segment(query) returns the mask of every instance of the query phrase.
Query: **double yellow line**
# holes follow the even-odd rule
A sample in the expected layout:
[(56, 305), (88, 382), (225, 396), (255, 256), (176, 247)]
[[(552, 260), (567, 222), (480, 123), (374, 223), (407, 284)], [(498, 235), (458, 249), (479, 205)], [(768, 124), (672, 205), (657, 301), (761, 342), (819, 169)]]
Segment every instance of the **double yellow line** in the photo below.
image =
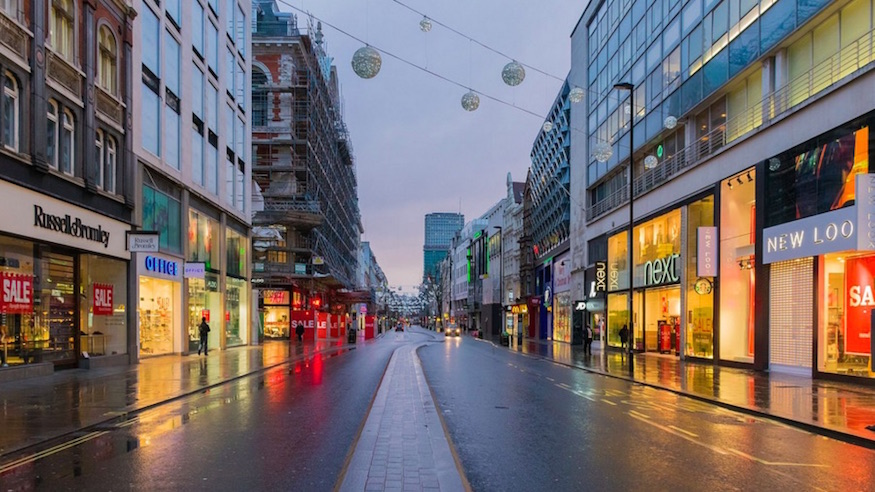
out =
[(23, 465), (34, 462), (38, 460), (71, 448), (109, 433), (109, 431), (95, 431), (85, 435), (64, 443), (55, 446), (34, 454), (0, 466), (0, 475), (8, 471)]

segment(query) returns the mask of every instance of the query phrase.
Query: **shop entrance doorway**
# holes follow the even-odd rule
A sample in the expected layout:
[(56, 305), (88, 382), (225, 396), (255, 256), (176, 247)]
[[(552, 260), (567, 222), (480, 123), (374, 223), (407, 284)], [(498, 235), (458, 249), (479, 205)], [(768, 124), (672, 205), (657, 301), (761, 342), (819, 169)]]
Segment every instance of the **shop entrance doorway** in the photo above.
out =
[(680, 308), (681, 292), (679, 286), (675, 285), (670, 287), (653, 288), (642, 291), (636, 291), (634, 296), (635, 312), (634, 349), (640, 351), (667, 353), (679, 355), (680, 350)]

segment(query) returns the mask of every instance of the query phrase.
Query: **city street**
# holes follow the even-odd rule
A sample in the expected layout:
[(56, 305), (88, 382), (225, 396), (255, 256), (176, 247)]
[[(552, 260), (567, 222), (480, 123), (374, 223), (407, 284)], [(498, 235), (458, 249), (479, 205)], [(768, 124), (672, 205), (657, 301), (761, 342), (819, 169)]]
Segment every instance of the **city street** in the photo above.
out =
[[(416, 328), (392, 333), (330, 356), (319, 354), (131, 415), (128, 419), (91, 428), (0, 458), (0, 483), (5, 490), (330, 490), (340, 486), (352, 455), (361, 451), (364, 423), (394, 351), (424, 345), (416, 352), (464, 474), (472, 490), (733, 490), (756, 489), (868, 490), (875, 479), (875, 452), (765, 419), (753, 417), (666, 392), (554, 363), (542, 357), (515, 352), (469, 337), (445, 337)], [(405, 455), (397, 465), (403, 468), (405, 490), (438, 490), (429, 486), (413, 487), (407, 481), (412, 472)], [(403, 392), (389, 393), (386, 408), (402, 405)], [(397, 426), (420, 421), (415, 408)], [(383, 419), (376, 441), (393, 431)], [(207, 359), (202, 359), (203, 378), (210, 377)], [(421, 449), (424, 443), (416, 441), (410, 449)], [(397, 371), (412, 371), (406, 366), (397, 366)]]

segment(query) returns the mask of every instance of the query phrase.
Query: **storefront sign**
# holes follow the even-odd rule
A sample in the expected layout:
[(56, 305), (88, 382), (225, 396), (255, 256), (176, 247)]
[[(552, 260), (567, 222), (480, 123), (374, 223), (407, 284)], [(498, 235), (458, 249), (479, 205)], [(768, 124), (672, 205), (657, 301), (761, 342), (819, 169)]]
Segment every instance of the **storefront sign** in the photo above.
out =
[(875, 257), (871, 257), (848, 258), (845, 263), (845, 287), (847, 307), (847, 313), (844, 326), (845, 333), (844, 340), (845, 344), (844, 353), (869, 355), (871, 348), (871, 312), (875, 310)]
[(74, 237), (103, 244), (104, 248), (109, 247), (110, 232), (103, 229), (102, 224), (95, 227), (83, 223), (82, 219), (78, 217), (74, 218), (70, 214), (60, 215), (55, 215), (45, 212), (42, 207), (38, 205), (33, 205), (34, 221), (34, 226), (49, 230), (59, 232)]
[(769, 264), (774, 262), (821, 255), (834, 252), (853, 250), (857, 248), (856, 226), (857, 212), (856, 207), (849, 207), (832, 211), (768, 228), (763, 231), (764, 244), (763, 259), (763, 264)]
[(599, 262), (595, 262), (595, 280), (590, 297), (594, 297), (599, 292), (603, 293), (607, 291), (607, 262), (597, 261)]
[(857, 225), (858, 231), (857, 250), (875, 250), (875, 174), (860, 174), (856, 176), (855, 187), (855, 207), (857, 211)]
[(673, 254), (661, 259), (647, 261), (644, 266), (644, 286), (654, 286), (666, 284), (676, 283), (680, 281), (678, 265), (680, 256), (679, 254)]
[(620, 289), (619, 282), (619, 263), (615, 261), (611, 263), (611, 267), (609, 271), (608, 280), (608, 291), (614, 291)]
[(306, 273), (306, 264), (299, 263), (295, 263), (295, 274), (305, 275)]
[(603, 312), (605, 309), (605, 299), (590, 299), (586, 301), (586, 310), (590, 312)]
[(527, 305), (523, 304), (520, 304), (516, 305), (508, 306), (508, 311), (509, 311), (513, 314), (524, 314), (528, 312)]
[(0, 313), (9, 314), (28, 314), (33, 312), (33, 277), (30, 275), (18, 274), (7, 272), (0, 272)]
[(576, 311), (585, 311), (586, 309), (586, 301), (575, 301), (574, 304), (574, 308), (572, 308)]
[(113, 285), (109, 284), (98, 284), (96, 282), (93, 286), (93, 315), (113, 315)]
[(569, 253), (556, 258), (557, 260), (553, 265), (553, 284), (554, 292), (557, 293), (563, 292), (569, 290), (571, 286), (571, 261)]
[(264, 290), (263, 293), (264, 304), (275, 305), (290, 305), (290, 298), (289, 291), (281, 290)]
[(151, 256), (146, 256), (145, 261), (145, 267), (148, 271), (162, 274), (170, 276), (178, 276), (179, 270), (179, 262), (168, 260)]
[(204, 279), (206, 271), (205, 268), (205, 263), (201, 262), (185, 262), (183, 274), (184, 278), (193, 278)]
[(141, 231), (133, 232), (129, 231), (127, 234), (127, 243), (128, 251), (133, 252), (155, 252), (159, 251), (160, 239), (160, 235), (158, 232), (148, 231)]
[(697, 232), (697, 277), (713, 277), (717, 276), (717, 227), (698, 227)]

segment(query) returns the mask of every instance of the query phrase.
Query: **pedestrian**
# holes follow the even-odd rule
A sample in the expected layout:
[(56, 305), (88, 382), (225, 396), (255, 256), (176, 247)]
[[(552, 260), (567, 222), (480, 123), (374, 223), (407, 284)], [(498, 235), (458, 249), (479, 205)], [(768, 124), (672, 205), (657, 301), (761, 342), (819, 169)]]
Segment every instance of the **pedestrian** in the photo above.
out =
[(204, 356), (208, 354), (208, 333), (210, 332), (210, 328), (207, 322), (205, 317), (202, 317), (202, 321), (198, 327), (199, 336), (200, 340), (198, 351), (199, 356), (203, 349)]
[(304, 331), (304, 327), (302, 323), (298, 323), (295, 330), (296, 335), (299, 342), (302, 342)]
[(626, 324), (625, 323), (619, 331), (619, 337), (621, 342), (621, 346), (624, 350), (627, 347), (629, 332)]
[(592, 354), (593, 330), (590, 324), (586, 324), (584, 335), (584, 354)]

